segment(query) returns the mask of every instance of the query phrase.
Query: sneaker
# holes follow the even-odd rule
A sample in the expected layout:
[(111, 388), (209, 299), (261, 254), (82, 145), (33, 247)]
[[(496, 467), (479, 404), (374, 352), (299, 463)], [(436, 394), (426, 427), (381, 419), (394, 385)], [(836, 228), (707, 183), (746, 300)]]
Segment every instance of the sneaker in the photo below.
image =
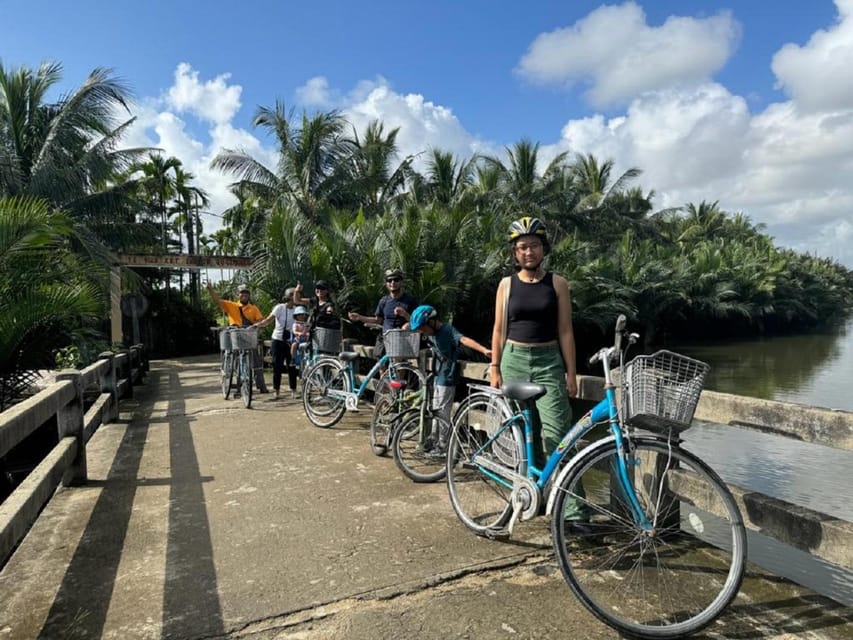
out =
[(567, 520), (565, 521), (567, 532), (571, 535), (581, 537), (589, 537), (596, 534), (596, 529), (589, 521), (583, 520)]
[(275, 389), (273, 398), (277, 401), (280, 397), (280, 391)]

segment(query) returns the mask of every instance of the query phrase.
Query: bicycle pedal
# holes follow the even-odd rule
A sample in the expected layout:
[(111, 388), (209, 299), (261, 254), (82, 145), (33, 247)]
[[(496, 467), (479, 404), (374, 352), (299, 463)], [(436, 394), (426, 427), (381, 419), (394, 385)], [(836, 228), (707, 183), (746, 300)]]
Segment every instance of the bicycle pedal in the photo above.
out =
[(484, 531), (484, 536), (492, 540), (504, 540), (509, 539), (511, 533), (508, 529), (504, 528), (489, 528)]

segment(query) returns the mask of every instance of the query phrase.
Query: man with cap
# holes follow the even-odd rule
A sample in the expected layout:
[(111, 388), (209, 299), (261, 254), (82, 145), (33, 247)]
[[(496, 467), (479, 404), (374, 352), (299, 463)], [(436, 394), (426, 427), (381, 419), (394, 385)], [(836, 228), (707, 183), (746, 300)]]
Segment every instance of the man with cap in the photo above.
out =
[[(382, 324), (383, 333), (391, 329), (401, 328), (409, 320), (409, 316), (419, 304), (415, 297), (405, 291), (403, 282), (404, 274), (400, 268), (393, 268), (385, 271), (385, 284), (388, 293), (379, 300), (373, 317), (351, 312), (347, 315), (351, 321), (369, 322)], [(373, 356), (380, 359), (385, 352), (383, 339), (381, 333), (377, 338)]]
[[(212, 299), (228, 317), (230, 326), (249, 327), (258, 322), (264, 320), (264, 315), (257, 306), (250, 302), (251, 293), (247, 284), (241, 284), (238, 288), (238, 301), (222, 300), (209, 281), (207, 285), (208, 291)], [(267, 389), (263, 376), (263, 365), (259, 355), (256, 350), (253, 354), (254, 374), (259, 392), (266, 393)]]

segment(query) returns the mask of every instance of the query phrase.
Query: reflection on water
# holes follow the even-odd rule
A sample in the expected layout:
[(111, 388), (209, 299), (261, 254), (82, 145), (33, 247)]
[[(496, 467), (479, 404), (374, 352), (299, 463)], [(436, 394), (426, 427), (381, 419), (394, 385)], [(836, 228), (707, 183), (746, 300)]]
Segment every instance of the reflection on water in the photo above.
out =
[[(853, 493), (853, 453), (739, 428), (696, 421), (693, 428), (684, 432), (685, 447), (700, 456), (726, 481), (747, 490), (755, 491), (848, 521), (853, 521), (853, 504), (849, 498)], [(816, 559), (807, 554), (759, 534), (750, 533), (749, 560), (847, 605), (853, 605), (853, 572)]]
[(712, 368), (705, 388), (719, 392), (853, 411), (853, 317), (835, 332), (700, 346), (695, 345), (677, 346), (674, 350), (709, 363)]

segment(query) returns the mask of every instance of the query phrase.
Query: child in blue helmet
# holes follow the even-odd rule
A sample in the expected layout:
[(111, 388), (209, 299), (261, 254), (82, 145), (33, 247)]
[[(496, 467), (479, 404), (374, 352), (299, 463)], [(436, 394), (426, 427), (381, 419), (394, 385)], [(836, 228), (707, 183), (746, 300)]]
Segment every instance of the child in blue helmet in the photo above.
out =
[[(463, 335), (449, 323), (444, 323), (439, 320), (436, 310), (431, 305), (420, 305), (411, 313), (409, 326), (412, 331), (416, 331), (427, 337), (440, 357), (434, 381), (432, 407), (435, 413), (444, 418), (449, 423), (456, 386), (459, 382), (460, 376), (457, 354), (457, 346), (461, 344), (490, 358), (492, 353), (490, 349)], [(449, 434), (441, 433), (438, 446), (442, 451), (446, 446)]]

